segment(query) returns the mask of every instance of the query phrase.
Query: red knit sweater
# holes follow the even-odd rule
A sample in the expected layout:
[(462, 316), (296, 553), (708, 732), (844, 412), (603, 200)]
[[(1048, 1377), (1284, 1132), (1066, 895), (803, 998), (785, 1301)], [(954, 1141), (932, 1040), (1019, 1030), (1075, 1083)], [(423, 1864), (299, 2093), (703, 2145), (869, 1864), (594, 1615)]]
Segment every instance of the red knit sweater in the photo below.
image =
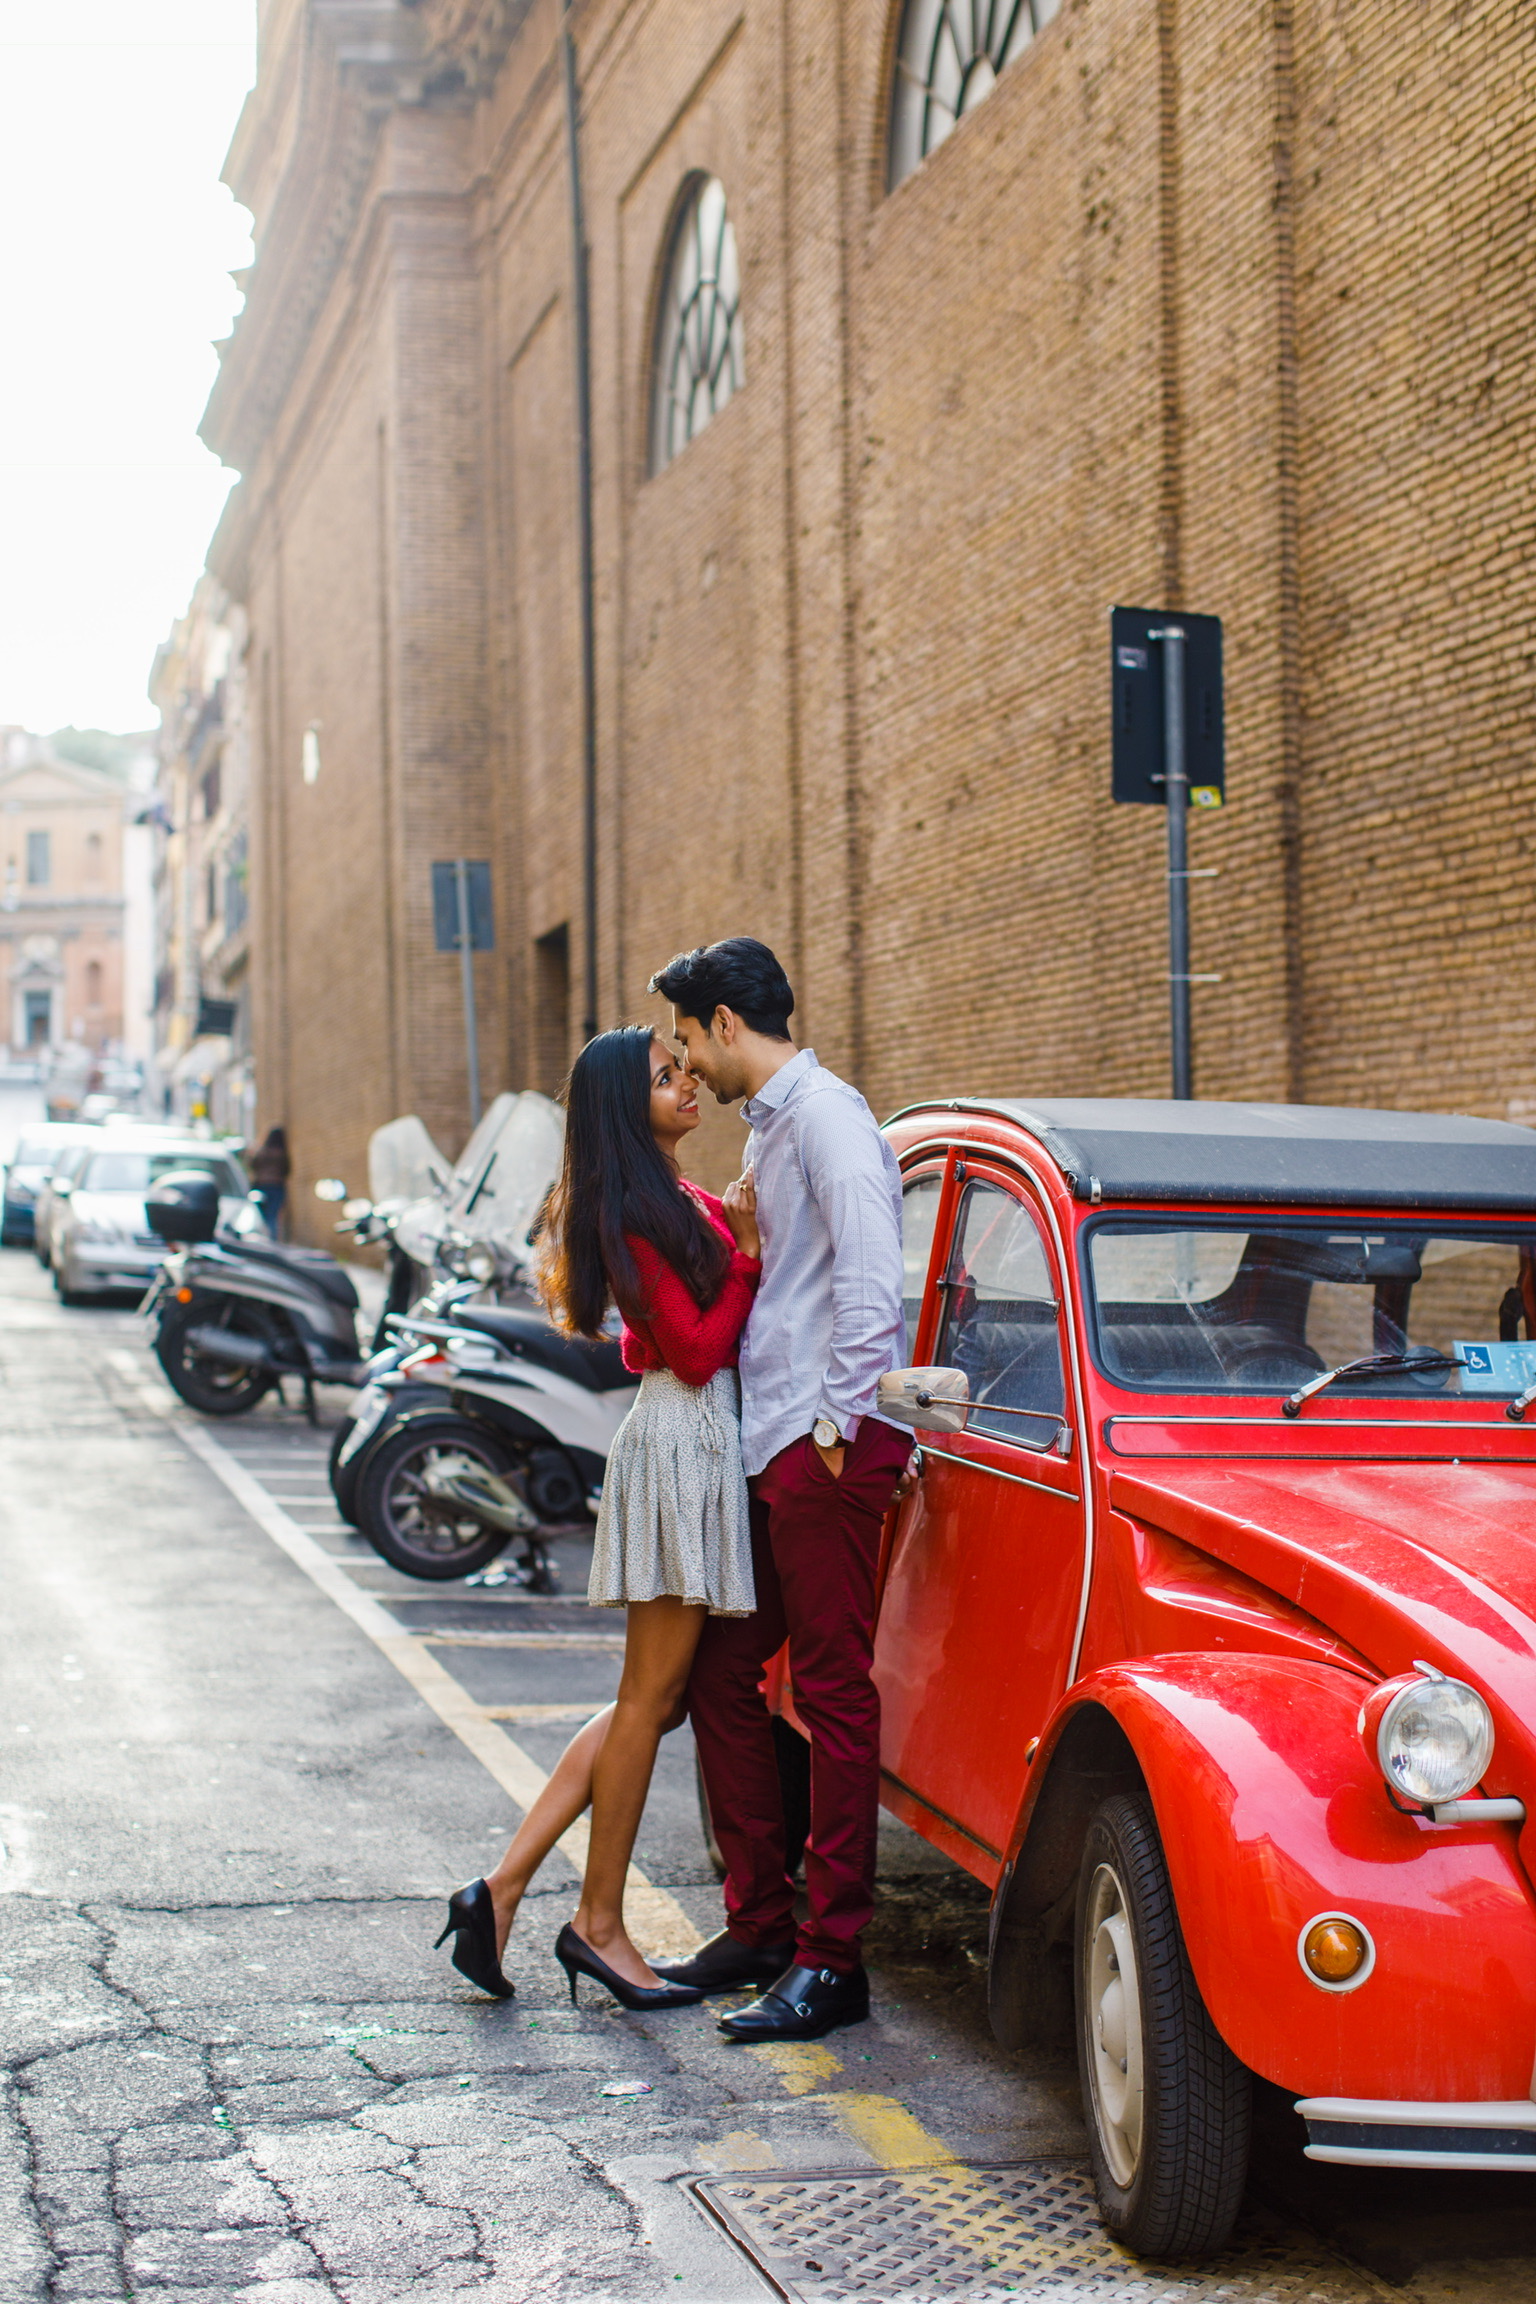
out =
[(637, 1236), (626, 1236), (651, 1311), (644, 1321), (624, 1325), (621, 1347), (625, 1368), (637, 1373), (666, 1367), (684, 1383), (701, 1388), (723, 1367), (736, 1365), (741, 1337), (761, 1274), (761, 1264), (735, 1248), (721, 1200), (690, 1182), (682, 1187), (699, 1203), (712, 1225), (733, 1248), (722, 1290), (710, 1306), (701, 1310), (683, 1280), (649, 1242)]

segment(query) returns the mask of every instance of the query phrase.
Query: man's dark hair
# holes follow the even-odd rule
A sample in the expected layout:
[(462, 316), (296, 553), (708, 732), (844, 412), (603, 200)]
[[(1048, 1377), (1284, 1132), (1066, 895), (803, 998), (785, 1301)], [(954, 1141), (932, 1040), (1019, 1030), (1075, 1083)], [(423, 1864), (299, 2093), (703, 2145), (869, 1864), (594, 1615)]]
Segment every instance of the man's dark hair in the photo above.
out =
[(788, 1021), (796, 1002), (783, 968), (769, 947), (751, 937), (734, 937), (678, 955), (650, 979), (649, 990), (666, 998), (681, 1015), (697, 1018), (708, 1028), (721, 1005), (735, 1013), (753, 1032), (772, 1039), (789, 1040)]

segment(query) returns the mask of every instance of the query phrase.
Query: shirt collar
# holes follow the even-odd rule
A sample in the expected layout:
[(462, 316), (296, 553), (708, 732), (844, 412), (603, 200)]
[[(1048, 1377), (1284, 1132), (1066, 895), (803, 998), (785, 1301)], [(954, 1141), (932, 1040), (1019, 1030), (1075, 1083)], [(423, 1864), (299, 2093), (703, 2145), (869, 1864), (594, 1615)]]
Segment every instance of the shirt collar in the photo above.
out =
[(781, 1107), (810, 1070), (818, 1067), (818, 1060), (813, 1049), (807, 1047), (797, 1052), (743, 1107), (743, 1117), (754, 1126), (770, 1112)]

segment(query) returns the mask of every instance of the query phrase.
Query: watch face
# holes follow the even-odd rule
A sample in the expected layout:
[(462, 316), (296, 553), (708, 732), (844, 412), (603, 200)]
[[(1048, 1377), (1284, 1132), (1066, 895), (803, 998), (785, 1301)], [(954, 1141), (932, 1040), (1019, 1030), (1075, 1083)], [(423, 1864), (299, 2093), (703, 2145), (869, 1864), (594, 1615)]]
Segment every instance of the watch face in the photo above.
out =
[(840, 1437), (836, 1427), (829, 1419), (824, 1418), (818, 1420), (814, 1428), (813, 1437), (818, 1446), (825, 1448), (831, 1448), (838, 1444)]

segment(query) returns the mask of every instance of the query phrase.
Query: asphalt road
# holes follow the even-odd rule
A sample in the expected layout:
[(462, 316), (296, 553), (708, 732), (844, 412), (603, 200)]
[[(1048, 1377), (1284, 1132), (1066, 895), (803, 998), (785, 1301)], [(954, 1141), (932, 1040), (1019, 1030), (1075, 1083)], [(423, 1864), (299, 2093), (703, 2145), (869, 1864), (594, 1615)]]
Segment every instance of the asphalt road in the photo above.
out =
[[(207, 1425), (173, 1402), (127, 1308), (63, 1312), (29, 1255), (0, 1254), (0, 1569), (4, 1589), (0, 1804), (0, 2297), (386, 2304), (391, 2299), (689, 2299), (1077, 2296), (1343, 2303), (1384, 2294), (1475, 2304), (1536, 2294), (1536, 2187), (1522, 2178), (1427, 2185), (1307, 2167), (1284, 2102), (1268, 2101), (1239, 2245), (1213, 2269), (1142, 2267), (1104, 2243), (1086, 2197), (1074, 2075), (1064, 2062), (1003, 2055), (989, 2039), (982, 2000), (985, 1895), (898, 1826), (884, 1832), (874, 2020), (809, 2048), (736, 2049), (704, 2009), (635, 2019), (588, 1986), (573, 2010), (550, 1950), (577, 1876), (558, 1852), (522, 1912), (508, 1960), (517, 1998), (487, 2004), (431, 1949), (448, 1889), (484, 1869), (566, 1736), (616, 1685), (616, 1621), (583, 1607), (585, 1541), (561, 1547), (569, 1599), (541, 1601), (398, 1578), (335, 1518), (324, 1479), (325, 1435), (276, 1402), (233, 1424)], [(657, 1947), (714, 1932), (721, 1899), (701, 1846), (687, 1729), (668, 1740), (637, 1850), (636, 1931)]]

